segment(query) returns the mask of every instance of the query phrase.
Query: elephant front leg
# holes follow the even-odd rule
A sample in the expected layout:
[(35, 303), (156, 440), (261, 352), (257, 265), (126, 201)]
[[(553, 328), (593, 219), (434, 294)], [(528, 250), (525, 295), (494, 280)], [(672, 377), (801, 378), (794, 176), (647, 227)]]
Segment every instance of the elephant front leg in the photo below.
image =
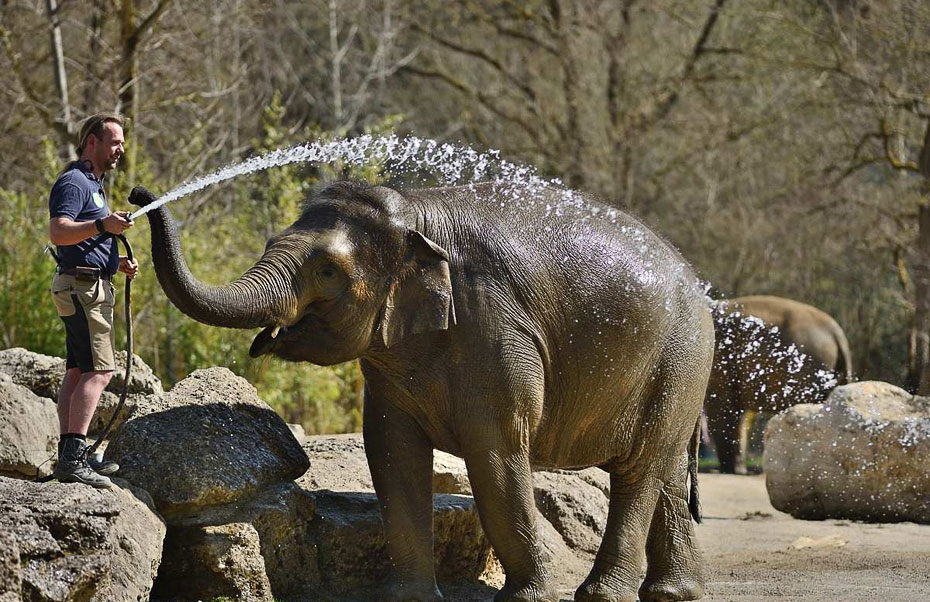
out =
[(674, 476), (667, 482), (660, 492), (648, 537), (646, 549), (647, 561), (647, 574), (639, 592), (642, 602), (662, 602), (694, 600), (703, 597), (704, 583), (701, 554), (696, 539), (688, 505), (688, 455), (683, 455)]
[(366, 452), (374, 486), (380, 505), (387, 551), (393, 565), (393, 571), (385, 592), (387, 599), (393, 602), (441, 602), (443, 598), (436, 584), (433, 554), (432, 446), (416, 421), (390, 404), (374, 400), (366, 389), (363, 425), (363, 433)]
[(637, 600), (637, 593), (646, 559), (645, 553), (647, 537), (659, 494), (663, 486), (662, 481), (653, 475), (641, 475), (634, 477), (630, 475), (611, 472), (610, 500), (607, 524), (591, 573), (576, 591), (575, 602), (633, 602)]
[(497, 438), (488, 439), (484, 435), (471, 439), (471, 449), (465, 456), (468, 474), (483, 528), (503, 567), (506, 575), (505, 585), (495, 597), (495, 602), (558, 602), (559, 596), (545, 567), (542, 550), (538, 540), (530, 465), (526, 445), (509, 445)]

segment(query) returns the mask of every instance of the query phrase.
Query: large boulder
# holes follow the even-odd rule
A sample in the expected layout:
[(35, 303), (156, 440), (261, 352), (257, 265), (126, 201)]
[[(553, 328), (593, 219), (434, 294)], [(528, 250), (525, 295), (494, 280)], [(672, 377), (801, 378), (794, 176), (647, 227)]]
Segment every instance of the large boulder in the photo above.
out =
[(148, 599), (161, 557), (165, 525), (153, 509), (146, 493), (120, 480), (116, 480), (123, 488), (97, 490), (85, 485), (52, 483), (42, 484), (0, 477), (0, 601), (27, 600), (38, 602), (82, 601), (135, 602)]
[(107, 447), (106, 456), (122, 465), (120, 475), (150, 492), (160, 513), (171, 523), (198, 513), (208, 507), (228, 504), (253, 495), (264, 488), (300, 477), (309, 467), (308, 459), (284, 421), (262, 400), (248, 382), (224, 368), (212, 368), (194, 372), (162, 397), (169, 409), (133, 418), (122, 425)]
[(54, 460), (57, 454), (58, 422), (56, 405), (49, 399), (38, 396), (26, 387), (14, 383), (11, 377), (4, 373), (0, 373), (0, 444), (0, 475), (22, 478), (33, 478), (37, 475), (46, 476), (54, 467)]
[[(257, 565), (259, 559), (248, 545), (238, 544), (238, 562), (224, 562), (225, 575), (218, 575), (219, 558), (230, 543), (224, 543), (217, 533), (236, 532), (241, 542), (240, 525), (254, 526), (265, 571), (274, 597), (280, 599), (329, 599), (350, 594), (367, 598), (366, 593), (378, 588), (386, 579), (390, 564), (386, 554), (378, 502), (373, 492), (329, 491), (310, 491), (295, 483), (287, 483), (265, 489), (254, 497), (223, 506), (217, 506), (169, 525), (166, 552), (152, 599), (190, 598), (204, 594), (234, 596), (232, 582), (248, 583), (253, 572), (244, 567)], [(474, 581), (494, 567), (490, 546), (481, 529), (473, 499), (465, 496), (435, 495), (434, 500), (434, 545), (438, 579), (444, 582)], [(219, 552), (209, 552), (204, 542), (212, 537)], [(198, 579), (178, 580), (185, 575), (199, 575)], [(169, 554), (170, 549), (185, 553)]]
[(37, 395), (55, 400), (65, 371), (65, 359), (58, 357), (50, 356), (30, 351), (23, 348), (8, 348), (0, 351), (0, 371), (10, 376), (14, 383), (27, 387)]
[(230, 523), (221, 525), (174, 527), (170, 529), (165, 541), (164, 558), (152, 594), (153, 600), (200, 599), (210, 600), (218, 598), (241, 600), (252, 602), (273, 602), (272, 593), (260, 547), (258, 533), (250, 523)]
[(591, 554), (596, 554), (606, 527), (608, 505), (609, 499), (600, 488), (581, 479), (577, 474), (568, 472), (550, 472), (540, 471), (533, 474), (534, 493), (537, 509), (555, 528), (569, 547)]
[(836, 388), (824, 404), (802, 404), (793, 407), (769, 420), (765, 433), (763, 464), (768, 492), (773, 506), (798, 518), (813, 519), (838, 518), (884, 522), (907, 521), (930, 523), (930, 413), (930, 398), (913, 396), (901, 389), (887, 383), (870, 381), (855, 383)]

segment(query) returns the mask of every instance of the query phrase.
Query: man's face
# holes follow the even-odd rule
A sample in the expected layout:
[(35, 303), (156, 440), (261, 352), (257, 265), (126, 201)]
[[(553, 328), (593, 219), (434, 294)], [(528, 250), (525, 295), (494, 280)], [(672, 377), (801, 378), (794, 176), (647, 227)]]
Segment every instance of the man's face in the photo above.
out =
[(91, 135), (88, 143), (88, 147), (94, 167), (104, 173), (114, 168), (124, 153), (124, 139), (122, 127), (118, 124), (113, 122), (106, 122), (101, 137), (97, 138)]

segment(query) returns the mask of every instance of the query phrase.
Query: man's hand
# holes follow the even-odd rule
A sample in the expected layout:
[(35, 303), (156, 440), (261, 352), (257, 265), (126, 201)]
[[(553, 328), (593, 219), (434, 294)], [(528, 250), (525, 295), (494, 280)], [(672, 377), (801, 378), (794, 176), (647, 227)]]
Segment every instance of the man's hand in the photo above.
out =
[(113, 234), (121, 234), (126, 230), (130, 228), (134, 225), (133, 221), (129, 219), (129, 212), (123, 211), (117, 211), (102, 219), (104, 230)]
[(120, 259), (119, 271), (125, 273), (130, 280), (134, 279), (137, 274), (139, 266), (137, 259), (130, 259), (125, 256), (121, 256)]

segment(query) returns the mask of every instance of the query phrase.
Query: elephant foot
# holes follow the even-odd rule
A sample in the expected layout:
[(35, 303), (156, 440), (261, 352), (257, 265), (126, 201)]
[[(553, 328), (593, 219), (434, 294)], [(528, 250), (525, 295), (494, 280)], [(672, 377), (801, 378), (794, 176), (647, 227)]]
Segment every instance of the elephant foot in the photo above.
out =
[(520, 586), (514, 586), (508, 583), (494, 596), (494, 602), (559, 602), (560, 597), (557, 590), (552, 584), (551, 580), (547, 579), (535, 580), (527, 584)]
[(386, 586), (384, 590), (385, 595), (384, 597), (387, 602), (443, 602), (444, 599), (434, 580), (407, 578), (394, 578)]
[(639, 597), (642, 602), (676, 602), (698, 600), (704, 596), (704, 585), (702, 580), (694, 578), (681, 578), (673, 581), (668, 581), (644, 582), (639, 591)]
[(636, 602), (637, 598), (635, 587), (625, 583), (618, 578), (611, 578), (602, 575), (598, 576), (590, 575), (585, 581), (575, 592), (574, 602)]

